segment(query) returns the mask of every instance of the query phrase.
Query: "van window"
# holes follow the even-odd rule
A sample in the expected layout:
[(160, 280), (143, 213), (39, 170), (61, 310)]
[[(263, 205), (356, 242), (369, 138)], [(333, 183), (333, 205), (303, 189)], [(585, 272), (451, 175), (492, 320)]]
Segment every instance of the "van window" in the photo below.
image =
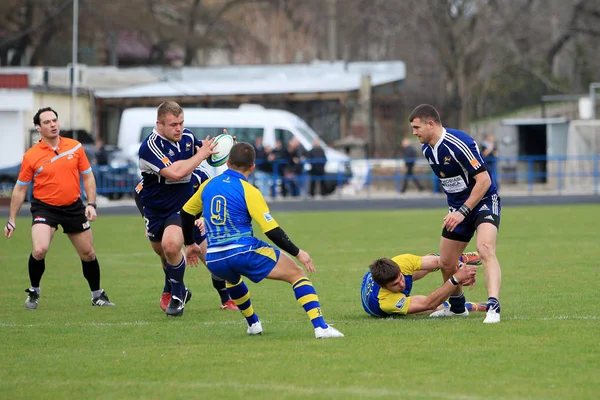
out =
[(148, 127), (143, 127), (142, 130), (140, 139), (140, 143), (144, 141), (152, 132), (154, 128), (154, 126), (146, 126)]
[(291, 131), (284, 129), (275, 129), (275, 137), (276, 141), (281, 141), (283, 149), (284, 148), (285, 149), (289, 143), (295, 136)]
[[(233, 128), (225, 128), (229, 134), (236, 137), (238, 142), (247, 142), (251, 144), (254, 144), (257, 137), (263, 137), (264, 132), (264, 128), (255, 128), (235, 127)], [(199, 140), (203, 140), (208, 135), (214, 137), (222, 133), (224, 128), (210, 127), (186, 126), (186, 128), (190, 129)], [(152, 132), (154, 127), (142, 127), (141, 141), (145, 140)]]
[(231, 135), (236, 137), (238, 142), (246, 142), (254, 145), (257, 137), (263, 137), (264, 132), (264, 128), (254, 128), (236, 127), (230, 128), (198, 127), (190, 126), (186, 128), (191, 130), (195, 135), (198, 139), (202, 140), (208, 135), (214, 137), (222, 133), (223, 133), (223, 129), (227, 129), (227, 133)]

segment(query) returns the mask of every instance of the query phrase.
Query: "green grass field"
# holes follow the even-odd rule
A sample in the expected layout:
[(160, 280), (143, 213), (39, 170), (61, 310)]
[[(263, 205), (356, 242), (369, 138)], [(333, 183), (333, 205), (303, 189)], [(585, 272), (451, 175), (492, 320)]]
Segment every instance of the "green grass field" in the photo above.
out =
[[(296, 302), (288, 283), (266, 281), (258, 285), (249, 284), (256, 310), (265, 328), (261, 337), (247, 337), (245, 323), (239, 312), (218, 310), (218, 298), (205, 269), (187, 269), (186, 284), (195, 292), (181, 319), (168, 319), (158, 306), (163, 280), (159, 262), (144, 237), (143, 221), (138, 217), (101, 216), (92, 226), (105, 289), (117, 308), (93, 308), (80, 263), (67, 238), (59, 231), (48, 255), (38, 310), (28, 312), (23, 305), (28, 285), (27, 262), (30, 251), (29, 219), (19, 218), (16, 238), (0, 241), (0, 261), (3, 278), (0, 285), (0, 393), (4, 399), (29, 398), (111, 398), (296, 399), (310, 397), (320, 399), (394, 398), (401, 399), (586, 399), (600, 398), (600, 314), (597, 307), (600, 272), (598, 268), (600, 206), (579, 206), (505, 208), (497, 252), (503, 269), (502, 323), (484, 326), (482, 312), (461, 320), (434, 320), (423, 316), (400, 319), (373, 319), (362, 310), (359, 293), (361, 280), (371, 259), (405, 253), (424, 254), (437, 251), (443, 210), (419, 210), (323, 213), (284, 213), (275, 216), (294, 241), (312, 255), (318, 272), (310, 276), (319, 294), (326, 320), (347, 335), (344, 339), (316, 340), (309, 320)], [(413, 294), (426, 294), (442, 283), (440, 275), (426, 277), (414, 285)], [(467, 293), (467, 300), (483, 301), (487, 298), (482, 273), (474, 290)]]

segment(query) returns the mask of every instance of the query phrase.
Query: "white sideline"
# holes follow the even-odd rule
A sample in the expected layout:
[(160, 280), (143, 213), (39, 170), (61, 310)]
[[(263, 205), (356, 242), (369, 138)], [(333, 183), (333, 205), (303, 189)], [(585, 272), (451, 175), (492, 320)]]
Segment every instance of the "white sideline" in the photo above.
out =
[[(143, 387), (158, 386), (162, 388), (171, 385), (177, 388), (196, 389), (230, 389), (248, 391), (279, 393), (281, 395), (309, 395), (318, 398), (345, 395), (363, 398), (394, 398), (399, 396), (399, 389), (372, 388), (355, 386), (345, 387), (328, 387), (320, 383), (316, 387), (269, 383), (240, 383), (231, 381), (223, 382), (212, 381), (208, 382), (179, 382), (124, 380), (94, 380), (93, 384), (108, 388), (113, 387), (121, 388), (125, 386), (138, 386)], [(466, 394), (457, 394), (438, 392), (430, 392), (425, 389), (413, 390), (402, 387), (401, 394), (406, 397), (421, 399), (471, 400), (482, 400), (490, 397), (477, 396)], [(72, 387), (76, 385), (88, 385), (90, 381), (79, 381), (69, 380), (61, 381), (53, 378), (51, 382), (45, 382), (43, 386), (50, 387), (65, 386)], [(12, 380), (12, 384), (18, 383)], [(516, 399), (512, 395), (510, 399)]]
[[(0, 322), (0, 328), (9, 328), (14, 327), (18, 328), (41, 327), (89, 326), (102, 327), (129, 326), (144, 326), (156, 324), (163, 324), (163, 322), (154, 321), (112, 322), (86, 322), (74, 323), (70, 322), (62, 323), (49, 323), (27, 324), (4, 322)], [(513, 316), (502, 317), (502, 321), (554, 321), (577, 320), (600, 320), (600, 316), (596, 315), (585, 315), (579, 316), (557, 315), (559, 316), (543, 317)], [(189, 325), (209, 326), (222, 325), (245, 325), (245, 321), (240, 320), (236, 321), (213, 321), (193, 322)], [(440, 319), (420, 318), (406, 318), (400, 323), (439, 323)], [(473, 316), (468, 318), (454, 319), (444, 319), (444, 321), (460, 321), (460, 323), (469, 322), (481, 322), (481, 318), (476, 318), (477, 314), (473, 314)], [(305, 324), (305, 320), (291, 320), (285, 322), (286, 325), (293, 324)], [(378, 321), (395, 321), (395, 318), (379, 319)], [(261, 321), (268, 324), (272, 321), (266, 320)], [(482, 318), (485, 313), (481, 313)], [(338, 324), (341, 321), (337, 320)]]

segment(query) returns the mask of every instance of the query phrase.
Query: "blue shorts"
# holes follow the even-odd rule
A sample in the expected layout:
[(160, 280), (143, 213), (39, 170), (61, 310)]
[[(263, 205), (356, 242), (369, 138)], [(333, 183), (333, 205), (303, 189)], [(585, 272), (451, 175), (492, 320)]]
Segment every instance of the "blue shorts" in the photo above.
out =
[[(445, 227), (442, 232), (442, 237), (453, 240), (464, 242), (469, 242), (473, 236), (478, 226), (483, 223), (491, 223), (499, 229), (500, 223), (500, 213), (501, 211), (500, 198), (497, 193), (481, 200), (466, 218), (451, 232), (447, 231)], [(449, 206), (449, 212), (457, 211), (457, 209)]]
[(252, 282), (257, 283), (264, 279), (272, 270), (275, 266), (280, 256), (280, 250), (256, 238), (253, 244), (245, 244), (239, 247), (213, 252), (210, 247), (206, 256), (207, 266), (212, 274), (233, 284), (238, 283), (242, 276), (249, 278)]
[[(179, 213), (168, 214), (166, 217), (157, 217), (145, 218), (146, 224), (146, 228), (148, 233), (148, 237), (151, 242), (161, 242), (165, 230), (167, 226), (171, 225), (182, 226), (181, 222), (181, 218)], [(198, 244), (202, 243), (206, 238), (206, 236), (201, 234), (201, 232), (199, 228), (195, 226), (194, 231), (195, 242)]]

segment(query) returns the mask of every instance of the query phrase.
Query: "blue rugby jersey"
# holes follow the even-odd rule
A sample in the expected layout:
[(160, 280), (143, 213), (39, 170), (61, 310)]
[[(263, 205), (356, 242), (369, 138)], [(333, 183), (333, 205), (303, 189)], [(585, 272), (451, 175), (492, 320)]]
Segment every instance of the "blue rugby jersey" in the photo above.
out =
[(202, 142), (197, 139), (190, 130), (184, 128), (181, 141), (173, 142), (161, 136), (154, 130), (140, 146), (139, 155), (139, 167), (142, 173), (144, 190), (140, 191), (146, 212), (153, 214), (166, 214), (179, 212), (182, 206), (194, 193), (191, 174), (177, 181), (170, 180), (160, 175), (160, 170), (170, 166), (176, 161), (189, 159), (195, 154), (195, 146), (202, 146)]
[[(445, 128), (439, 140), (433, 147), (428, 144), (422, 145), (422, 151), (434, 173), (438, 177), (447, 196), (448, 206), (455, 208), (460, 208), (470, 195), (475, 183), (474, 176), (486, 170), (484, 162), (477, 145), (473, 138), (461, 131)], [(497, 186), (493, 180), (483, 199), (497, 193)]]
[(183, 207), (184, 211), (192, 215), (197, 215), (202, 211), (204, 219), (208, 242), (208, 248), (224, 246), (234, 247), (255, 243), (253, 235), (252, 220), (256, 221), (263, 232), (267, 232), (279, 226), (271, 215), (267, 205), (260, 191), (247, 182), (246, 178), (239, 172), (231, 170), (226, 170), (222, 174), (210, 179), (202, 184), (199, 189)]

